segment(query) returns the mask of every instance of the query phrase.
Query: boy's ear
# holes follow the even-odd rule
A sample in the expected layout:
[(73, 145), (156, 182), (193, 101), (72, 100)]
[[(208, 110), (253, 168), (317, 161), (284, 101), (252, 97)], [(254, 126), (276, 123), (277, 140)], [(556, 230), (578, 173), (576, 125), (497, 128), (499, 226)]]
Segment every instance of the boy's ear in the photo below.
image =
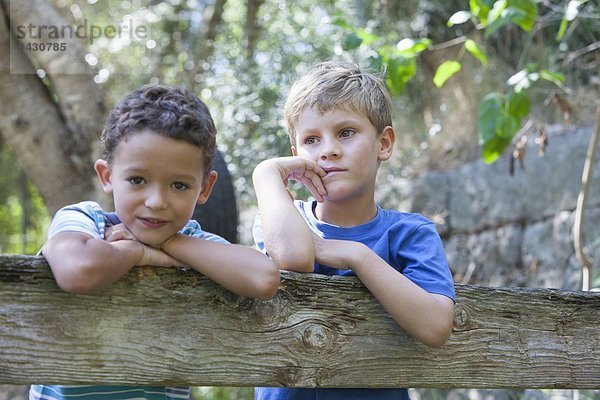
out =
[(104, 192), (108, 193), (112, 193), (111, 172), (110, 168), (106, 160), (99, 159), (94, 163), (94, 168), (100, 181), (102, 187)]
[(208, 175), (208, 176), (204, 178), (202, 184), (202, 188), (197, 200), (197, 203), (201, 205), (206, 203), (209, 198), (211, 193), (218, 178), (218, 173), (212, 169)]
[(297, 156), (297, 151), (295, 146), (291, 146), (291, 149), (293, 156)]
[(379, 149), (378, 160), (383, 161), (388, 160), (391, 156), (394, 148), (395, 140), (395, 133), (394, 129), (390, 126), (386, 126), (383, 131), (379, 136), (378, 141), (379, 139)]

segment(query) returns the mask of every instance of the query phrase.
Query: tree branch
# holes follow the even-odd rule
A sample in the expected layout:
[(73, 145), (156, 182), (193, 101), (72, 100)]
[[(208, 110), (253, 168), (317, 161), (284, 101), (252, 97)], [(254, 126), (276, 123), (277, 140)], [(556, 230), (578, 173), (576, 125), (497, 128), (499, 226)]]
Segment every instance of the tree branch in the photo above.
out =
[(591, 181), (592, 171), (598, 139), (600, 135), (600, 104), (597, 109), (597, 122), (595, 131), (593, 132), (589, 143), (582, 176), (582, 185), (578, 196), (573, 230), (574, 244), (576, 256), (581, 265), (582, 273), (582, 290), (589, 290), (590, 274), (592, 263), (585, 253), (583, 241), (583, 222), (584, 218), (585, 204), (589, 187), (589, 182)]

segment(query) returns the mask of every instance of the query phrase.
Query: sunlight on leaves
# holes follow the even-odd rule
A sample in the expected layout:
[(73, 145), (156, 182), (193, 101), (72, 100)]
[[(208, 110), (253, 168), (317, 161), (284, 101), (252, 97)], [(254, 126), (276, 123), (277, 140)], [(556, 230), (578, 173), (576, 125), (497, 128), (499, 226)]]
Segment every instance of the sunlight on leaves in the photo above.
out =
[(461, 70), (461, 65), (459, 62), (452, 60), (447, 60), (442, 63), (437, 69), (435, 75), (433, 79), (434, 84), (439, 88), (444, 85), (445, 82), (456, 73)]

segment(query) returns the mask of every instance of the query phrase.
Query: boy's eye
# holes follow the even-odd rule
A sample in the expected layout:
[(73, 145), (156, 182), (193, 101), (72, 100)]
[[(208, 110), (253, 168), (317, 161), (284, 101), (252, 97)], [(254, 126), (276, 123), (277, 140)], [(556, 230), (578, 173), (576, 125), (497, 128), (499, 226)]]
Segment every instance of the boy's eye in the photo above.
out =
[(349, 137), (353, 135), (354, 133), (354, 131), (349, 129), (345, 129), (340, 132), (340, 136), (344, 138), (345, 137)]
[(146, 183), (145, 182), (144, 178), (140, 177), (130, 177), (132, 178), (128, 178), (128, 180), (131, 184), (136, 185), (140, 185), (144, 183)]
[(304, 140), (305, 145), (306, 144), (308, 144), (308, 145), (317, 143), (317, 138), (313, 137), (309, 137)]
[(187, 184), (180, 182), (174, 182), (172, 185), (172, 186), (174, 189), (179, 191), (188, 189), (190, 186)]

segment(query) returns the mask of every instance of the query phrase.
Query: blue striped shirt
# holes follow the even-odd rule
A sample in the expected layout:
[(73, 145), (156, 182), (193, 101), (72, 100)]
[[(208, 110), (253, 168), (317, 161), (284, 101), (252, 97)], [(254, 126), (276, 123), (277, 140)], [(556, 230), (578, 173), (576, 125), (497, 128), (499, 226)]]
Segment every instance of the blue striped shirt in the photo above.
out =
[[(189, 399), (190, 393), (190, 387), (134, 386), (68, 386), (46, 385), (32, 385), (29, 394), (29, 400), (59, 400), (63, 399), (84, 400), (174, 400)], [(49, 228), (48, 239), (60, 232), (68, 231), (85, 233), (97, 239), (104, 239), (106, 228), (120, 223), (120, 220), (116, 214), (103, 211), (99, 204), (91, 201), (87, 201), (65, 207), (57, 212)], [(190, 220), (179, 233), (216, 242), (228, 243), (224, 238), (202, 230), (200, 224), (194, 220)]]

